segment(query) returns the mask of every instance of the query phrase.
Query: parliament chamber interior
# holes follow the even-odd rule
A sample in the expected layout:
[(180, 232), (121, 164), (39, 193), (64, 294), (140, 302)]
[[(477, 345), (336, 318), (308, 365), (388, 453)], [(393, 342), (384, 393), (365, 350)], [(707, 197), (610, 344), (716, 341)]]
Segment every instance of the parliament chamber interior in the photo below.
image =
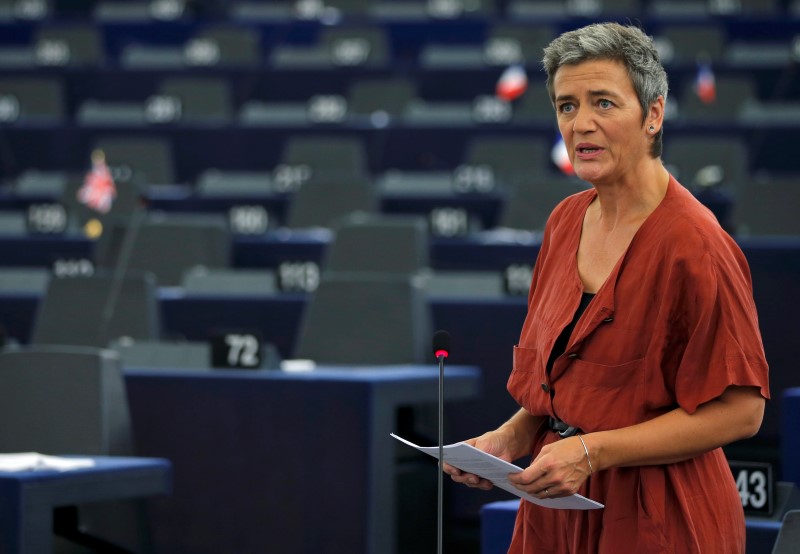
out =
[[(0, 451), (97, 456), (139, 456), (170, 461), (171, 490), (153, 497), (78, 504), (83, 529), (137, 553), (317, 553), (425, 554), (436, 549), (436, 461), (394, 443), (390, 431), (423, 445), (436, 444), (437, 375), (430, 337), (439, 328), (453, 337), (445, 380), (445, 443), (458, 442), (500, 425), (517, 407), (505, 389), (526, 309), (528, 288), (547, 216), (561, 199), (589, 187), (559, 164), (558, 130), (541, 67), (542, 49), (560, 33), (598, 20), (634, 23), (654, 37), (669, 78), (662, 162), (714, 214), (748, 258), (772, 388), (761, 431), (724, 449), (747, 479), (767, 477), (768, 495), (752, 480), (739, 488), (748, 518), (748, 554), (771, 553), (785, 512), (800, 508), (800, 375), (794, 361), (800, 329), (800, 156), (800, 0), (0, 0), (0, 421)], [(445, 482), (445, 550), (470, 554), (506, 551), (508, 529), (488, 529), (485, 506), (513, 498), (503, 491), (474, 491)], [(498, 96), (498, 85), (510, 67), (523, 71), (527, 88), (515, 99)], [(61, 552), (94, 552), (89, 542), (58, 536), (52, 544)], [(21, 540), (5, 538), (0, 552), (40, 552)]]

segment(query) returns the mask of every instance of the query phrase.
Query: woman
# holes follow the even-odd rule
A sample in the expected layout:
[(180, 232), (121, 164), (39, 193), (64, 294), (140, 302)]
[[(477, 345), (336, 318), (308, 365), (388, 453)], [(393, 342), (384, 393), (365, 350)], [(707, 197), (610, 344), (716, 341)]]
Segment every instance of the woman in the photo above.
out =
[[(548, 509), (523, 501), (519, 509), (510, 553), (744, 553), (745, 532), (743, 509), (721, 445), (754, 435), (759, 429), (768, 392), (768, 372), (758, 327), (748, 266), (739, 248), (701, 204), (669, 174), (660, 161), (667, 78), (651, 39), (635, 27), (599, 23), (563, 34), (545, 49), (544, 65), (560, 131), (577, 175), (594, 186), (561, 202), (549, 218), (532, 280), (528, 310), (507, 388), (522, 408), (503, 426), (467, 442), (509, 461), (531, 454), (531, 466), (510, 478), (517, 488), (545, 499), (579, 493), (606, 505), (602, 510), (579, 511)], [(487, 490), (492, 484), (445, 464), (445, 470), (455, 481)]]

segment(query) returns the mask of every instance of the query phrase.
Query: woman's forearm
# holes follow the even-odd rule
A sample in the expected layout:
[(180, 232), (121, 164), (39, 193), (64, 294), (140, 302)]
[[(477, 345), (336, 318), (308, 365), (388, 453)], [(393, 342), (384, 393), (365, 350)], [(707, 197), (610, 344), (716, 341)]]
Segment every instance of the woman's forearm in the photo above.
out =
[(497, 431), (508, 435), (509, 444), (513, 444), (513, 460), (530, 454), (535, 437), (537, 432), (546, 419), (544, 416), (534, 416), (522, 407), (506, 422), (497, 429)]
[(583, 436), (595, 471), (615, 467), (650, 465), (680, 462), (729, 443), (755, 435), (760, 426), (765, 402), (756, 387), (729, 387), (720, 397), (701, 406), (692, 415), (680, 408), (646, 422), (622, 429), (591, 433)]

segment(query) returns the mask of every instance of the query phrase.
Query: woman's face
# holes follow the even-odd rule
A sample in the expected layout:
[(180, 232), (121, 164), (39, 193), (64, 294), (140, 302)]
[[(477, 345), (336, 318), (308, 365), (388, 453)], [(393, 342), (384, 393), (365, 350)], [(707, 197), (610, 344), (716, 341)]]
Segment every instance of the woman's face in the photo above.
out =
[[(615, 60), (592, 60), (573, 65), (564, 65), (557, 70), (553, 83), (557, 121), (577, 177), (596, 185), (608, 183), (613, 184), (635, 170), (636, 165), (649, 158), (650, 142), (647, 131), (647, 125), (655, 124), (657, 131), (661, 122), (655, 120), (652, 113), (642, 123), (642, 110), (631, 80), (623, 63)], [(651, 111), (658, 115), (658, 104)]]

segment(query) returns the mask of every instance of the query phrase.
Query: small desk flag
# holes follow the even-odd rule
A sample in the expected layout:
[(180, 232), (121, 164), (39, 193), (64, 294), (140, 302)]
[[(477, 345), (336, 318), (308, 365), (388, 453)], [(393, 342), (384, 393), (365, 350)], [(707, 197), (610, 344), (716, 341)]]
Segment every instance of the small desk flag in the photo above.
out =
[(113, 201), (117, 194), (116, 187), (109, 169), (106, 163), (104, 153), (100, 150), (95, 150), (92, 154), (92, 168), (86, 176), (83, 185), (77, 192), (77, 197), (79, 201), (95, 211), (102, 213), (108, 213), (112, 206)]

